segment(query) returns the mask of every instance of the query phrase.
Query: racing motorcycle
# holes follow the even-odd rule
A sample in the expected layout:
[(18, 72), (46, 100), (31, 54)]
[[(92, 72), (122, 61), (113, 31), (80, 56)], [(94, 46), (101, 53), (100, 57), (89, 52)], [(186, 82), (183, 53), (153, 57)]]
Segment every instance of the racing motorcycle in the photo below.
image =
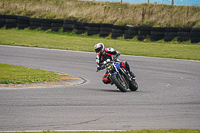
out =
[[(136, 91), (138, 89), (138, 85), (136, 81), (135, 76), (134, 77), (130, 75), (130, 74), (125, 68), (121, 67), (120, 63), (116, 60), (112, 61), (108, 60), (104, 62), (103, 68), (107, 67), (106, 68), (106, 69), (108, 72), (108, 79), (112, 80), (111, 81), (111, 84), (115, 84), (118, 89), (122, 92), (126, 92), (129, 88), (132, 91)], [(98, 69), (97, 72), (99, 71)]]

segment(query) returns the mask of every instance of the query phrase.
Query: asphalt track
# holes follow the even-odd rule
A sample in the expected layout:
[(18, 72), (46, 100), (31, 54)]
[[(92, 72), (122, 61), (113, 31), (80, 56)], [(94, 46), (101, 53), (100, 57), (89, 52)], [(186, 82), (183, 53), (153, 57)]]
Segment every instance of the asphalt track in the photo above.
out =
[(196, 129), (200, 129), (200, 61), (195, 61), (142, 57), (121, 55), (119, 59), (128, 61), (132, 69), (137, 76), (137, 81), (139, 85), (139, 91), (122, 93), (113, 85), (104, 85), (101, 80), (104, 70), (96, 73), (95, 54), (96, 53), (67, 51), (61, 50), (7, 46), (0, 45), (0, 63), (19, 65), (23, 66), (68, 74), (83, 78), (87, 81), (80, 85), (55, 87), (51, 88), (33, 88), (29, 89), (11, 88), (0, 88), (0, 131), (16, 131), (39, 130), (120, 130), (143, 129), (167, 129), (172, 128), (178, 129), (183, 128)]

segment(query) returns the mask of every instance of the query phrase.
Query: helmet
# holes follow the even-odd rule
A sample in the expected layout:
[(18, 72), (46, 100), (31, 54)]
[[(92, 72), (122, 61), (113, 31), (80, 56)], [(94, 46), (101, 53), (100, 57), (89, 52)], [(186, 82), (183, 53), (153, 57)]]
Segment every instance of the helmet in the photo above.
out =
[(104, 50), (105, 48), (103, 43), (99, 43), (95, 45), (94, 48), (96, 52), (96, 53), (100, 53), (104, 52)]

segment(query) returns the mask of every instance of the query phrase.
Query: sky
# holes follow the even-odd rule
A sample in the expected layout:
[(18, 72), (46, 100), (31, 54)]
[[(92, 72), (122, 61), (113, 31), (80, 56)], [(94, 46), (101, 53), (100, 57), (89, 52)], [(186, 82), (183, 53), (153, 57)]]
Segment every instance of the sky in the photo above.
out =
[[(200, 6), (200, 0), (174, 0), (174, 5), (188, 5), (193, 6), (191, 5), (196, 6)], [(150, 3), (154, 3), (157, 2), (159, 4), (171, 4), (171, 1), (173, 0), (150, 0)], [(123, 2), (132, 3), (146, 3), (149, 1), (147, 0), (122, 0), (123, 1)], [(121, 0), (97, 0), (95, 1), (109, 1), (116, 2), (120, 2)]]

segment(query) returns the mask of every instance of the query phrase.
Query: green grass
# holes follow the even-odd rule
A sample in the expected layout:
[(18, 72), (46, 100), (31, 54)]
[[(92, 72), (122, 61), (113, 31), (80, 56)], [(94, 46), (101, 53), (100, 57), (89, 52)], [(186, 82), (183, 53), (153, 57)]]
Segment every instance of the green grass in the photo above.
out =
[(93, 36), (81, 35), (77, 35), (73, 33), (53, 33), (49, 31), (32, 30), (26, 29), (27, 30), (10, 29), (8, 30), (4, 29), (0, 29), (0, 44), (7, 45), (25, 46), (30, 47), (35, 47), (46, 48), (59, 49), (70, 50), (83, 51), (94, 52), (94, 45), (100, 42), (104, 43), (106, 47), (112, 47), (117, 50), (121, 51), (122, 54), (131, 55), (144, 56), (155, 57), (170, 58), (181, 59), (196, 60), (200, 60), (200, 45), (196, 44), (192, 44), (188, 42), (183, 43), (171, 42), (157, 41), (159, 42), (151, 42), (148, 40), (141, 41), (137, 41), (137, 39), (128, 40), (120, 38), (118, 39), (112, 39), (109, 37), (105, 38), (101, 38), (97, 35)]
[[(113, 132), (104, 132), (107, 133), (200, 133), (200, 130), (198, 129), (165, 129), (167, 130), (161, 129), (154, 130), (152, 129), (145, 129), (141, 130), (133, 130), (129, 131)], [(42, 132), (37, 132), (40, 133), (72, 133), (70, 132), (64, 132), (48, 131), (44, 131)], [(100, 133), (98, 132), (93, 132), (95, 131), (88, 132), (90, 131), (85, 131), (83, 132), (76, 132), (79, 133)]]
[(41, 18), (62, 19), (70, 19), (87, 22), (104, 23), (111, 23), (117, 25), (135, 25), (133, 26), (142, 25), (147, 25), (163, 27), (169, 26), (174, 27), (200, 27), (200, 11), (199, 13), (200, 7), (198, 6), (176, 6), (157, 4), (132, 4), (126, 3), (120, 4), (120, 2), (105, 2), (95, 1), (97, 2), (89, 1), (84, 2), (80, 0), (0, 0), (0, 14), (6, 14), (19, 15), (33, 17)]
[(10, 84), (8, 83), (16, 84), (33, 83), (44, 82), (53, 81), (59, 79), (59, 75), (52, 72), (41, 70), (35, 69), (19, 66), (10, 65), (6, 64), (0, 64), (0, 84)]

